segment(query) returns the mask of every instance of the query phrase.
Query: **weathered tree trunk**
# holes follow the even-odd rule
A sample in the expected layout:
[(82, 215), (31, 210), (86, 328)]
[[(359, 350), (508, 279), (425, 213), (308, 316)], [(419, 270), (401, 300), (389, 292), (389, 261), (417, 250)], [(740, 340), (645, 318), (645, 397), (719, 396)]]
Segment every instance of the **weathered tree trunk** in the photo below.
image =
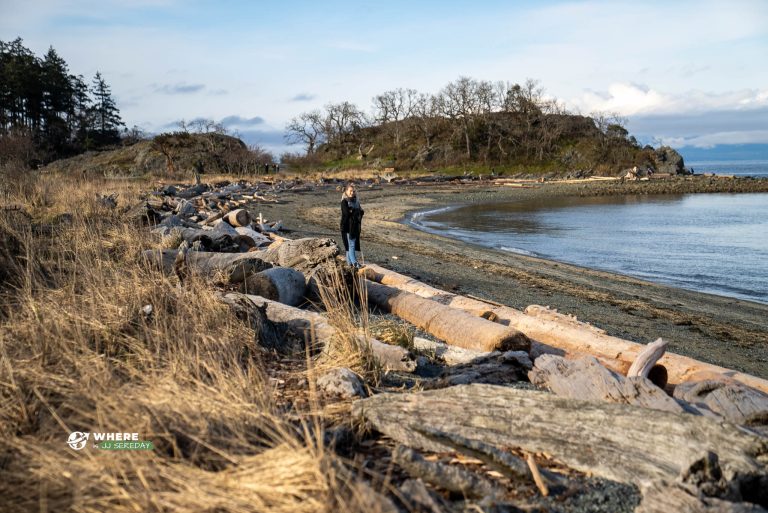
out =
[(369, 301), (414, 324), (447, 343), (468, 349), (480, 351), (507, 350), (530, 350), (530, 342), (525, 336), (516, 330), (461, 311), (398, 289), (372, 282), (366, 282)]
[[(532, 340), (532, 355), (548, 353), (563, 355), (592, 355), (609, 368), (625, 375), (645, 345), (602, 334), (592, 329), (585, 330), (568, 322), (563, 322), (530, 316), (510, 307), (494, 305), (443, 291), (376, 265), (368, 265), (363, 271), (367, 278), (427, 298), (432, 298), (454, 308), (472, 313), (490, 310), (498, 316), (497, 322), (516, 328)], [(698, 361), (691, 358), (667, 352), (658, 362), (667, 369), (669, 384), (702, 379), (702, 373), (707, 373), (708, 377), (716, 376), (729, 377), (768, 394), (768, 381), (751, 375)]]
[(306, 290), (306, 280), (304, 275), (300, 272), (288, 267), (274, 267), (249, 276), (241, 283), (240, 288), (242, 292), (263, 297), (270, 300), (292, 306), (296, 306), (303, 302), (304, 294)]
[(235, 227), (244, 227), (249, 226), (251, 221), (251, 217), (248, 211), (244, 209), (236, 209), (226, 214), (224, 218), (229, 224)]
[[(265, 270), (271, 268), (272, 264), (263, 260), (258, 253), (219, 253), (196, 251), (189, 251), (186, 256), (186, 266), (193, 271), (209, 277), (214, 277), (217, 273), (221, 274), (223, 282), (231, 284), (241, 283), (249, 276)], [(159, 268), (168, 275), (173, 274), (175, 260), (178, 254), (178, 250), (145, 250), (142, 256), (146, 262)]]
[(698, 407), (704, 407), (724, 417), (734, 423), (751, 427), (758, 429), (768, 435), (768, 395), (735, 381), (723, 381), (708, 380), (699, 382), (689, 382), (677, 386), (674, 391), (674, 397), (688, 402)]
[(592, 401), (602, 401), (636, 405), (642, 407), (679, 413), (683, 413), (685, 409), (676, 401), (644, 377), (626, 378), (604, 367), (593, 357), (585, 356), (577, 360), (570, 360), (554, 355), (543, 355), (535, 360), (534, 367), (528, 375), (532, 383), (547, 388), (559, 396)]
[[(331, 339), (335, 334), (335, 330), (321, 314), (304, 310), (286, 305), (257, 296), (237, 293), (231, 293), (224, 296), (224, 301), (234, 308), (245, 309), (266, 307), (267, 318), (274, 324), (294, 333), (308, 341), (314, 340), (324, 348), (328, 347)], [(397, 371), (410, 372), (415, 371), (416, 363), (405, 348), (389, 345), (370, 337), (366, 337), (364, 341), (369, 344), (373, 353), (385, 369)]]
[(455, 435), (501, 448), (519, 448), (531, 452), (544, 452), (575, 469), (605, 478), (642, 486), (661, 480), (672, 481), (688, 473), (709, 452), (717, 456), (725, 492), (733, 500), (746, 499), (763, 505), (768, 499), (768, 441), (731, 425), (700, 416), (678, 414), (621, 404), (597, 403), (561, 398), (549, 393), (489, 385), (459, 385), (445, 389), (404, 394), (381, 394), (353, 403), (353, 416), (367, 421), (375, 429), (404, 445), (439, 452), (457, 449), (439, 441), (440, 436)]
[(280, 238), (261, 254), (264, 260), (286, 267), (292, 267), (307, 274), (323, 263), (334, 260), (339, 253), (338, 247), (334, 239), (316, 238), (288, 239)]

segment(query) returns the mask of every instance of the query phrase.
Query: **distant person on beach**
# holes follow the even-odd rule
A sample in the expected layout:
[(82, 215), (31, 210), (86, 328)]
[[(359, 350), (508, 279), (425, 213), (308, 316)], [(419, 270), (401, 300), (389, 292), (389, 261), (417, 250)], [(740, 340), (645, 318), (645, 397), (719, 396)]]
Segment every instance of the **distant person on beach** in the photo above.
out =
[(360, 238), (362, 218), (364, 213), (356, 193), (356, 186), (350, 182), (345, 188), (341, 201), (341, 218), (340, 227), (343, 241), (346, 251), (346, 259), (348, 264), (356, 268), (361, 267), (356, 258), (356, 251), (360, 251)]

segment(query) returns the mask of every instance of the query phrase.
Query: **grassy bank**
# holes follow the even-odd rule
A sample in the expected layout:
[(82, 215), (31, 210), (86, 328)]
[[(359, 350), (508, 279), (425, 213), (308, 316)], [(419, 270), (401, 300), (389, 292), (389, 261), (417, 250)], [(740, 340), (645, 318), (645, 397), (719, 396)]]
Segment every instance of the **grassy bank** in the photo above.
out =
[[(353, 469), (325, 446), (322, 434), (325, 420), (309, 389), (305, 410), (280, 408), (265, 370), (265, 355), (253, 330), (235, 318), (216, 297), (213, 287), (193, 278), (180, 287), (177, 282), (140, 264), (140, 251), (154, 246), (147, 229), (131, 224), (123, 213), (149, 184), (133, 181), (80, 180), (56, 175), (19, 174), (6, 183), (0, 216), (0, 317), (0, 494), (4, 511), (206, 511), (229, 512), (262, 511), (362, 511), (361, 483)], [(65, 441), (70, 432), (135, 432), (154, 443), (154, 451), (70, 450)], [(97, 201), (96, 192), (119, 192), (118, 207), (113, 210)]]

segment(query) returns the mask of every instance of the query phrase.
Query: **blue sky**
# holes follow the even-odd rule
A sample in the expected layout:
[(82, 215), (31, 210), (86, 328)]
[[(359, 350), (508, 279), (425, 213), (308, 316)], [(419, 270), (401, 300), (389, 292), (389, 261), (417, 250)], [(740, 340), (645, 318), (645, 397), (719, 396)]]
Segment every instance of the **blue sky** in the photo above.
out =
[(167, 129), (180, 119), (213, 118), (240, 132), (247, 140), (282, 152), (282, 130), (290, 117), (333, 101), (349, 100), (368, 110), (373, 95), (400, 86), (433, 93), (460, 75), (489, 80), (523, 81), (532, 77), (574, 112), (613, 111), (629, 118), (629, 130), (645, 141), (662, 141), (678, 147), (768, 143), (768, 1), (674, 1), (406, 1), (366, 2), (118, 0), (0, 0), (0, 40), (22, 37), (28, 47), (40, 54), (53, 44), (75, 73), (91, 76), (99, 69), (112, 87), (125, 122), (154, 132)]

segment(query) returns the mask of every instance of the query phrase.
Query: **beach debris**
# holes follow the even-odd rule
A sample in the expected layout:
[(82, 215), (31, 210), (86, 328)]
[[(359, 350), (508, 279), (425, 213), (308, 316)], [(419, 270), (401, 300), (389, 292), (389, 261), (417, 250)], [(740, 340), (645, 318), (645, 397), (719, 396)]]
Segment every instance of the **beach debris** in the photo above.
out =
[(366, 281), (368, 301), (410, 322), (447, 343), (468, 349), (480, 351), (509, 350), (530, 350), (530, 340), (517, 330), (462, 311), (399, 289), (373, 282)]
[(290, 267), (274, 267), (248, 276), (240, 285), (240, 289), (243, 293), (256, 295), (291, 306), (297, 306), (303, 302), (306, 289), (306, 279), (302, 273)]
[[(314, 342), (319, 347), (326, 351), (330, 346), (331, 338), (336, 335), (336, 331), (322, 314), (289, 306), (257, 296), (238, 293), (229, 293), (222, 298), (224, 302), (242, 312), (246, 312), (254, 308), (264, 308), (267, 318), (281, 330), (291, 333), (308, 343)], [(416, 363), (409, 351), (403, 348), (386, 344), (374, 338), (360, 334), (356, 336), (360, 344), (370, 348), (374, 355), (385, 370), (412, 372), (416, 369)]]
[[(438, 289), (409, 277), (374, 264), (369, 264), (361, 272), (370, 280), (405, 292), (409, 292), (426, 299), (431, 298), (454, 309), (477, 315), (489, 310), (497, 315), (497, 323), (515, 328), (531, 339), (531, 356), (534, 358), (542, 354), (554, 354), (571, 356), (592, 355), (602, 364), (620, 374), (625, 375), (637, 357), (644, 349), (646, 345), (575, 326), (570, 322), (561, 322), (553, 318), (547, 319), (531, 316), (509, 306), (501, 306)], [(666, 352), (658, 363), (666, 368), (669, 384), (675, 385), (684, 382), (720, 377), (738, 381), (768, 394), (768, 380), (673, 353)]]
[(642, 407), (679, 413), (687, 411), (683, 406), (650, 381), (643, 377), (625, 377), (601, 365), (594, 357), (586, 356), (573, 360), (550, 354), (544, 354), (535, 359), (533, 368), (528, 375), (532, 384), (547, 388), (559, 396), (592, 401), (603, 401), (637, 405)]
[(700, 409), (713, 412), (736, 424), (743, 425), (755, 429), (768, 437), (768, 395), (760, 391), (732, 380), (703, 380), (705, 381), (683, 383), (675, 387), (673, 395), (676, 399), (688, 402)]
[(710, 452), (716, 455), (723, 484), (721, 498), (737, 502), (746, 500), (759, 504), (768, 504), (768, 489), (765, 485), (768, 474), (768, 444), (761, 438), (732, 425), (701, 416), (686, 415), (616, 403), (597, 403), (559, 397), (549, 393), (502, 386), (472, 384), (406, 394), (380, 394), (353, 403), (353, 415), (401, 444), (412, 448), (438, 452), (457, 450), (457, 444), (447, 444), (434, 434), (460, 437), (481, 442), (499, 449), (518, 448), (528, 452), (543, 452), (574, 469), (608, 479), (643, 487), (654, 483), (681, 480), (700, 464), (702, 457)]
[[(191, 271), (209, 277), (219, 277), (218, 281), (227, 284), (240, 284), (249, 276), (273, 267), (271, 263), (266, 261), (257, 253), (224, 253), (197, 251), (189, 251), (186, 255), (186, 264)], [(177, 256), (180, 252), (176, 250), (147, 250), (142, 253), (144, 261), (148, 264), (160, 269), (169, 275), (173, 274)]]

